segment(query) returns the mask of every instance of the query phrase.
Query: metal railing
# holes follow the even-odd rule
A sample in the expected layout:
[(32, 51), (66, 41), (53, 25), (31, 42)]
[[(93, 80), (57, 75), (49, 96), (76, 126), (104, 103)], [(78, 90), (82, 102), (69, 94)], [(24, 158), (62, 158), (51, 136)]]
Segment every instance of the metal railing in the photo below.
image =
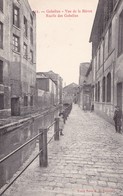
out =
[[(0, 160), (0, 164), (2, 163), (13, 155), (36, 139), (39, 138), (39, 151), (35, 156), (24, 168), (18, 175), (11, 180), (12, 181), (3, 187), (6, 187), (1, 190), (3, 191), (0, 191), (0, 196), (4, 194), (9, 188), (23, 173), (34, 161), (39, 155), (39, 163), (40, 167), (47, 167), (48, 165), (48, 147), (47, 149), (48, 144), (52, 141), (53, 137), (55, 141), (59, 140), (59, 118), (55, 118), (54, 122), (46, 128), (39, 129), (39, 133), (31, 139), (25, 143), (9, 154)], [(64, 118), (64, 122), (66, 121), (68, 116), (71, 111), (72, 107), (72, 104), (69, 105), (69, 106), (64, 109), (63, 114)], [(54, 133), (51, 138), (47, 142), (47, 134), (50, 129), (54, 124)], [(46, 116), (46, 113), (45, 114)]]
[[(39, 161), (40, 167), (47, 167), (48, 163), (48, 155), (47, 151), (48, 151), (47, 147), (48, 145), (52, 140), (54, 137), (54, 140), (59, 140), (59, 118), (55, 118), (55, 120), (51, 125), (46, 128), (39, 129), (39, 134), (38, 134), (34, 137), (28, 141), (12, 152), (0, 160), (0, 164), (2, 163), (10, 157), (16, 153), (30, 143), (38, 138), (39, 138), (39, 151), (35, 156), (24, 168), (18, 175), (11, 180), (11, 182), (4, 186), (6, 187), (0, 192), (0, 196), (4, 194), (9, 188), (21, 175), (34, 161), (39, 155)], [(52, 137), (50, 138), (48, 142), (47, 141), (47, 134), (50, 129), (54, 124), (54, 133)]]

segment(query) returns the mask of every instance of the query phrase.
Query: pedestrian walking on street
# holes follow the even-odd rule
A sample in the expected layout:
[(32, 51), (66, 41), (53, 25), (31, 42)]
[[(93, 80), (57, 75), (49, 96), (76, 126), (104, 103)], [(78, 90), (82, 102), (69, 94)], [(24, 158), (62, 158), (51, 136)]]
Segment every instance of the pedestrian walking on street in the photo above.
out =
[(118, 106), (115, 107), (114, 115), (113, 119), (115, 123), (115, 128), (116, 132), (121, 133), (122, 117), (122, 112)]
[(62, 135), (63, 137), (64, 133), (63, 135), (64, 122), (64, 118), (63, 113), (60, 113), (59, 116), (59, 127), (60, 135)]

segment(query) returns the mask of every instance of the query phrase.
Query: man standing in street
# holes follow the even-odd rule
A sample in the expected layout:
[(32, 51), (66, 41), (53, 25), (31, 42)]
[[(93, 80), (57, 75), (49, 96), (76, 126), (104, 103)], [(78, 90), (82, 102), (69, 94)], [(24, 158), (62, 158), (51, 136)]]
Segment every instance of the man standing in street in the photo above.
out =
[(116, 106), (115, 108), (114, 115), (113, 119), (115, 123), (115, 128), (116, 132), (121, 133), (121, 129), (122, 119), (122, 112), (119, 107), (120, 106)]

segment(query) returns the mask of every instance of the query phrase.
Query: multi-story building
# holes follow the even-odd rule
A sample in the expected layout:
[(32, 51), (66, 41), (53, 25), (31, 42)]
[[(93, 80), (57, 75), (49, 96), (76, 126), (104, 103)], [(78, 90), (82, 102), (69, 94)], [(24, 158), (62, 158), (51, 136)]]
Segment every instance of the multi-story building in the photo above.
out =
[(62, 95), (62, 90), (63, 80), (60, 75), (55, 73), (52, 71), (47, 71), (49, 72), (44, 72), (46, 76), (52, 79), (56, 84), (56, 100), (55, 105), (63, 104), (62, 103), (62, 98), (63, 100)]
[(39, 109), (49, 108), (55, 105), (56, 103), (56, 82), (54, 81), (50, 78), (45, 75), (45, 73), (41, 72), (37, 72), (36, 76), (37, 90), (37, 105), (38, 109), (41, 108)]
[(10, 114), (15, 115), (19, 115), (27, 113), (31, 111), (34, 107), (36, 78), (36, 17), (35, 13), (31, 9), (28, 0), (5, 0), (7, 1), (0, 0), (0, 114), (1, 116)]
[(114, 106), (117, 105), (123, 110), (123, 65), (122, 67), (123, 61), (123, 0), (99, 0), (95, 17), (90, 38), (90, 42), (92, 42), (92, 71), (93, 75), (94, 95), (94, 105), (95, 111), (110, 120), (112, 119), (113, 114), (114, 110)]
[(9, 32), (10, 34), (9, 25), (9, 16), (8, 7), (6, 3), (3, 3), (5, 2), (1, 0), (0, 3), (0, 116), (3, 115), (3, 116), (9, 113), (10, 115), (11, 109), (11, 102), (10, 95), (11, 97), (10, 82), (10, 77), (9, 79), (10, 71), (10, 43)]

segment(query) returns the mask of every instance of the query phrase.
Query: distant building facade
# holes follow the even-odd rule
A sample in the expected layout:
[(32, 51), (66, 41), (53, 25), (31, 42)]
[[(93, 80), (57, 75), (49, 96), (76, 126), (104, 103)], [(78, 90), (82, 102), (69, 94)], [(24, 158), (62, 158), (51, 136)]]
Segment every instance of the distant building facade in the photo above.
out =
[(72, 83), (68, 85), (63, 88), (63, 104), (68, 103), (69, 104), (73, 103), (77, 103), (78, 101), (79, 86), (77, 84), (73, 83)]
[(36, 74), (37, 91), (37, 100), (36, 104), (38, 108), (42, 109), (51, 107), (55, 105), (56, 105), (56, 85), (55, 81), (54, 81), (50, 78), (46, 76), (43, 72), (40, 72)]
[(62, 104), (63, 97), (62, 96), (63, 81), (62, 77), (58, 74), (53, 72), (54, 71), (47, 71), (49, 72), (44, 72), (46, 76), (52, 79), (56, 84), (56, 105)]
[(92, 77), (92, 67), (90, 63), (88, 62), (84, 62), (86, 63), (82, 63), (80, 64), (79, 73), (79, 105), (81, 109), (85, 110), (89, 110), (91, 109), (92, 97), (93, 92)]
[(118, 105), (123, 112), (123, 0), (99, 0), (97, 9), (94, 21), (90, 38), (90, 42), (92, 42), (92, 70), (93, 74), (94, 96), (94, 106), (96, 111), (103, 116), (110, 120), (112, 119), (115, 105)]
[(31, 10), (30, 6), (27, 0), (10, 0), (12, 1), (7, 0), (5, 1), (1, 0), (0, 3), (0, 79), (0, 116), (13, 115), (17, 116), (18, 115), (22, 115), (30, 112), (33, 110), (35, 97), (36, 73), (36, 17), (35, 13)]

